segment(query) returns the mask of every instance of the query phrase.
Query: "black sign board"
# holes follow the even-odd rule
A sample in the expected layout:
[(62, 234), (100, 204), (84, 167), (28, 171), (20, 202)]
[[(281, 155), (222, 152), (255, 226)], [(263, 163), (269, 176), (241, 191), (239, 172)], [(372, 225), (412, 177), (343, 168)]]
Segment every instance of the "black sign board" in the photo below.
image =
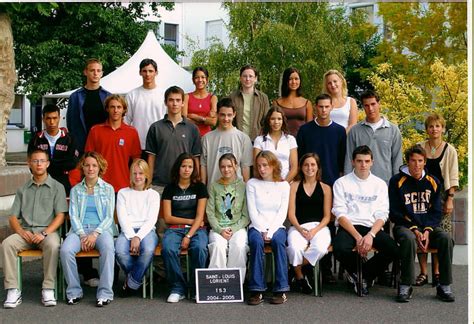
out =
[(218, 303), (239, 302), (243, 302), (243, 290), (240, 275), (240, 270), (236, 268), (218, 269), (215, 268), (211, 269), (196, 269), (196, 299), (197, 303)]

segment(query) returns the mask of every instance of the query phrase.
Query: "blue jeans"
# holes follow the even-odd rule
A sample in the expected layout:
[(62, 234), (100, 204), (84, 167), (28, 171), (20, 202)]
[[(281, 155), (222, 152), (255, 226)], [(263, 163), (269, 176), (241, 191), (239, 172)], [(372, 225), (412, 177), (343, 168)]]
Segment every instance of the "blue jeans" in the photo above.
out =
[[(261, 292), (265, 291), (267, 288), (265, 279), (264, 262), (265, 255), (264, 250), (264, 240), (260, 232), (254, 228), (250, 228), (248, 232), (250, 252), (250, 278), (248, 287), (250, 291)], [(280, 228), (274, 233), (270, 243), (272, 248), (275, 266), (275, 282), (273, 288), (273, 292), (284, 292), (289, 291), (288, 276), (288, 262), (286, 250), (286, 240), (287, 234), (285, 228)]]
[[(100, 278), (96, 298), (108, 299), (112, 300), (114, 295), (112, 289), (114, 277), (114, 264), (115, 256), (113, 235), (105, 231), (99, 235), (96, 241), (95, 248), (100, 252), (99, 263), (99, 274)], [(62, 245), (60, 251), (60, 258), (67, 284), (67, 288), (66, 292), (67, 298), (76, 298), (84, 296), (80, 283), (76, 260), (76, 253), (81, 252), (81, 245), (80, 238), (77, 234), (70, 232)], [(82, 225), (87, 235), (94, 231), (97, 225)]]
[[(181, 295), (185, 295), (187, 286), (184, 276), (181, 270), (180, 259), (180, 246), (183, 238), (189, 230), (185, 228), (170, 228), (166, 230), (163, 238), (162, 251), (162, 255), (166, 271), (167, 279), (171, 288), (171, 293), (177, 293)], [(205, 268), (208, 256), (208, 252), (207, 248), (208, 242), (208, 236), (205, 229), (198, 229), (191, 239), (188, 250), (190, 261), (190, 279), (189, 286), (194, 293), (195, 288), (195, 268)]]
[[(146, 271), (153, 259), (155, 249), (158, 244), (158, 237), (154, 230), (146, 235), (140, 243), (140, 254), (137, 256), (130, 255), (130, 244), (131, 240), (128, 240), (122, 232), (115, 241), (116, 259), (121, 268), (127, 275), (127, 286), (132, 289), (137, 290), (141, 284)], [(136, 233), (140, 229), (134, 229)]]

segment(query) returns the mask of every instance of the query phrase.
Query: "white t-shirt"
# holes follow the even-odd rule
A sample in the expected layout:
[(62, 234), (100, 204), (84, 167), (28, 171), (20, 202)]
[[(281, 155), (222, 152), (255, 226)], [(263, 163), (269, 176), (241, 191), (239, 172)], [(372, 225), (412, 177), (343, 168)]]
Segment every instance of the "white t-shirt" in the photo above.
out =
[(44, 130), (44, 133), (45, 137), (48, 141), (50, 149), (50, 155), (53, 156), (54, 149), (56, 141), (61, 137), (62, 132), (60, 129), (58, 132), (55, 136), (52, 136), (48, 134), (46, 130)]
[(201, 165), (207, 169), (207, 183), (209, 188), (210, 184), (218, 180), (221, 176), (219, 168), (219, 157), (226, 153), (232, 153), (236, 157), (237, 163), (237, 176), (242, 179), (241, 167), (249, 167), (253, 164), (252, 145), (249, 136), (234, 127), (234, 129), (223, 131), (216, 129), (206, 134), (202, 137), (202, 144)]
[(297, 145), (295, 137), (289, 134), (285, 134), (287, 135), (282, 135), (275, 149), (275, 144), (271, 136), (267, 135), (262, 135), (257, 137), (254, 142), (254, 148), (257, 148), (263, 151), (264, 150), (270, 151), (276, 155), (282, 166), (282, 170), (281, 175), (284, 180), (289, 172), (289, 163), (290, 153), (291, 149), (297, 148)]
[(154, 89), (145, 89), (142, 85), (132, 90), (126, 95), (126, 99), (128, 106), (128, 111), (123, 120), (128, 124), (135, 127), (137, 129), (140, 139), (141, 149), (145, 151), (147, 133), (151, 124), (162, 119), (166, 113), (166, 110), (164, 102), (164, 92), (156, 86)]

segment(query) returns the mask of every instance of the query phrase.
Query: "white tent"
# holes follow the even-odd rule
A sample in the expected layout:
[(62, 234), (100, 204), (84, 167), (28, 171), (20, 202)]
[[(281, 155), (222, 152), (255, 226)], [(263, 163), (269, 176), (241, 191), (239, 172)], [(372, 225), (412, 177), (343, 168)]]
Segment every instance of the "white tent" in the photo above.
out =
[[(156, 61), (158, 66), (158, 75), (156, 79), (157, 86), (164, 91), (171, 86), (176, 85), (182, 88), (186, 93), (194, 90), (194, 86), (192, 82), (192, 75), (173, 61), (163, 49), (159, 43), (154, 33), (150, 30), (142, 44), (134, 55), (122, 65), (112, 72), (101, 79), (101, 86), (110, 92), (116, 94), (126, 94), (131, 90), (142, 85), (142, 79), (139, 73), (139, 65), (142, 60), (146, 58), (150, 58)], [(43, 100), (50, 98), (68, 98), (76, 89), (56, 94), (51, 94), (43, 96)]]

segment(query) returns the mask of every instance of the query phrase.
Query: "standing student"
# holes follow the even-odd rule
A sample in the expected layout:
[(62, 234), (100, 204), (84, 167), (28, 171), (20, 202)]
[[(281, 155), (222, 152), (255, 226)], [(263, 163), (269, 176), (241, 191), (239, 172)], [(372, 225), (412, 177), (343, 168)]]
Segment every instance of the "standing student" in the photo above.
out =
[(60, 240), (57, 230), (64, 221), (64, 213), (68, 211), (64, 187), (47, 173), (49, 165), (48, 154), (44, 151), (36, 149), (28, 153), (28, 165), (33, 177), (17, 190), (10, 214), (9, 221), (10, 227), (14, 233), (3, 240), (1, 249), (3, 262), (4, 280), (4, 287), (6, 291), (6, 298), (3, 304), (4, 308), (14, 308), (22, 303), (22, 294), (18, 280), (17, 255), (20, 251), (33, 248), (41, 248), (43, 255), (43, 277), (41, 302), (46, 306), (56, 306), (56, 299), (54, 295)]
[(162, 119), (166, 112), (164, 105), (164, 90), (158, 87), (156, 83), (156, 78), (158, 75), (158, 69), (157, 64), (153, 59), (145, 58), (140, 62), (139, 69), (139, 73), (142, 78), (142, 85), (132, 90), (126, 95), (126, 99), (128, 107), (127, 112), (124, 118), (125, 123), (129, 124), (137, 129), (139, 135), (142, 152), (142, 158), (146, 158), (145, 152), (146, 144), (146, 138), (148, 130), (152, 123)]
[(187, 93), (184, 100), (183, 115), (186, 117), (198, 127), (200, 135), (202, 136), (209, 132), (216, 124), (217, 119), (216, 115), (217, 97), (207, 91), (207, 87), (209, 75), (208, 70), (202, 67), (198, 67), (193, 70), (192, 75), (193, 82), (195, 86), (195, 90), (188, 94)]
[(254, 160), (260, 151), (267, 150), (273, 152), (277, 157), (282, 165), (282, 178), (290, 183), (293, 180), (297, 173), (297, 169), (298, 157), (296, 140), (294, 136), (288, 134), (287, 122), (286, 117), (281, 108), (277, 107), (272, 107), (265, 116), (261, 135), (256, 138), (254, 144)]
[(281, 97), (273, 101), (272, 106), (279, 106), (284, 112), (288, 121), (288, 130), (291, 135), (296, 136), (299, 129), (303, 124), (312, 120), (313, 118), (313, 108), (310, 100), (307, 99), (302, 96), (302, 90), (301, 85), (302, 81), (300, 72), (296, 68), (290, 67), (283, 72), (280, 93)]
[(157, 221), (160, 205), (160, 197), (159, 193), (150, 188), (151, 184), (150, 170), (148, 165), (143, 159), (137, 159), (132, 164), (130, 168), (130, 186), (119, 191), (117, 198), (117, 216), (122, 231), (115, 243), (116, 257), (118, 263), (125, 273), (126, 277), (121, 292), (121, 296), (125, 297), (137, 291), (141, 285), (144, 276), (150, 264), (153, 260), (155, 249), (158, 244), (158, 237), (155, 230), (155, 225)]
[(357, 123), (358, 110), (356, 100), (348, 96), (347, 85), (346, 79), (344, 77), (338, 70), (329, 70), (324, 74), (323, 81), (323, 92), (331, 96), (333, 107), (330, 115), (331, 120), (342, 126), (349, 132), (350, 128)]
[(256, 158), (256, 177), (248, 181), (246, 194), (250, 220), (249, 232), (248, 232), (250, 252), (250, 276), (248, 288), (252, 292), (247, 304), (252, 305), (257, 305), (263, 302), (263, 293), (267, 290), (264, 272), (264, 244), (271, 244), (275, 267), (275, 282), (273, 288), (272, 304), (281, 304), (286, 302), (289, 289), (288, 278), (288, 260), (286, 252), (286, 242), (287, 234), (283, 223), (287, 217), (290, 187), (288, 183), (281, 178), (281, 164), (273, 153), (268, 151), (261, 151)]
[(259, 135), (263, 119), (269, 108), (269, 101), (267, 95), (256, 88), (259, 76), (257, 68), (249, 64), (246, 64), (240, 70), (240, 87), (231, 93), (230, 96), (236, 111), (235, 126), (241, 131), (248, 135), (252, 141)]
[[(198, 166), (192, 154), (182, 153), (176, 160), (171, 171), (172, 183), (166, 186), (163, 192), (163, 215), (168, 228), (164, 234), (162, 251), (162, 255), (166, 270), (167, 279), (171, 289), (167, 302), (176, 303), (184, 299), (187, 289), (191, 289), (191, 295), (195, 296), (195, 268), (205, 268), (208, 255), (207, 247), (208, 243), (208, 237), (204, 221), (204, 216), (208, 195), (206, 187), (202, 182), (198, 181)], [(190, 281), (186, 282), (180, 266), (180, 250), (188, 250), (189, 256)]]
[(240, 268), (241, 281), (244, 282), (246, 273), (248, 246), (247, 227), (249, 220), (245, 192), (245, 183), (236, 176), (236, 168), (237, 162), (235, 156), (230, 153), (226, 153), (219, 158), (219, 166), (221, 173), (221, 178), (210, 185), (209, 192), (209, 197), (206, 208), (206, 215), (211, 228), (209, 235), (209, 251), (210, 257), (209, 268)]

